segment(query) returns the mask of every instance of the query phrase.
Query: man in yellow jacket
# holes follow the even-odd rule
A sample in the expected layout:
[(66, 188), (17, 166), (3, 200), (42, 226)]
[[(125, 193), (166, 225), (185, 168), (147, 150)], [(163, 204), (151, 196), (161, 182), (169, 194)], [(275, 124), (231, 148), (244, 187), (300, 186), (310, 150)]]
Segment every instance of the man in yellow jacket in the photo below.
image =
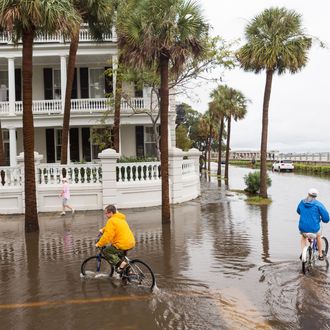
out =
[(135, 244), (135, 240), (134, 236), (127, 223), (125, 215), (117, 211), (115, 205), (108, 205), (105, 209), (105, 215), (107, 216), (108, 220), (105, 226), (99, 231), (103, 234), (98, 241), (95, 246), (99, 248), (105, 247), (103, 251), (104, 255), (108, 258), (110, 262), (118, 268), (118, 272), (122, 271), (126, 263), (122, 259), (125, 255), (126, 251), (134, 248)]

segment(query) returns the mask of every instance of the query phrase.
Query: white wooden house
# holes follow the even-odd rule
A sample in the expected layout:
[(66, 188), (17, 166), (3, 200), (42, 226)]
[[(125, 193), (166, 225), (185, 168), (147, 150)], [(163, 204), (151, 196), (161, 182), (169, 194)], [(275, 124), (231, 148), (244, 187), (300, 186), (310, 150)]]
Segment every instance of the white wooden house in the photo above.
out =
[[(81, 27), (80, 34), (80, 41), (77, 54), (74, 83), (72, 94), (70, 128), (68, 154), (71, 162), (66, 166), (59, 166), (69, 45), (60, 35), (39, 37), (34, 41), (33, 58), (33, 107), (35, 134), (36, 174), (38, 211), (57, 211), (59, 206), (58, 195), (60, 180), (64, 168), (72, 188), (71, 191), (72, 203), (77, 210), (100, 209), (110, 202), (120, 207), (133, 207), (161, 205), (161, 185), (159, 163), (145, 163), (121, 164), (117, 162), (118, 156), (156, 156), (151, 120), (147, 114), (134, 114), (127, 102), (123, 101), (121, 105), (120, 150), (119, 155), (108, 149), (101, 154), (98, 146), (93, 144), (91, 137), (92, 130), (98, 129), (105, 112), (111, 109), (111, 103), (105, 95), (115, 90), (116, 77), (106, 77), (104, 73), (105, 69), (116, 66), (117, 56), (116, 35), (106, 36), (101, 44), (91, 40), (87, 25)], [(22, 213), (25, 211), (22, 157), (23, 147), (22, 114), (22, 45), (13, 45), (7, 34), (3, 33), (0, 37), (0, 115), (7, 166), (0, 168), (0, 214)], [(192, 150), (186, 154), (175, 148), (175, 108), (174, 99), (170, 97), (169, 122), (169, 166), (171, 203), (178, 203), (195, 198), (200, 194), (198, 151)], [(150, 88), (137, 89), (133, 84), (125, 83), (123, 88), (131, 97), (130, 101), (136, 109), (149, 109), (151, 100)], [(113, 112), (110, 111), (106, 124), (113, 125)]]

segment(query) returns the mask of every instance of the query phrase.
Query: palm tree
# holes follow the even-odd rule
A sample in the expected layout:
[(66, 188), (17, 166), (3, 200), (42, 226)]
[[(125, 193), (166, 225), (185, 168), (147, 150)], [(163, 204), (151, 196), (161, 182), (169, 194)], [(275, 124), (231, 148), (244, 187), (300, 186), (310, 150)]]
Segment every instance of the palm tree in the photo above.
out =
[(34, 128), (32, 108), (32, 65), (33, 41), (36, 34), (46, 32), (51, 34), (57, 31), (65, 33), (72, 33), (79, 27), (80, 21), (69, 0), (65, 0), (50, 2), (47, 0), (0, 0), (0, 25), (3, 29), (12, 33), (12, 38), (14, 43), (18, 43), (21, 38), (23, 43), (22, 52), (23, 95), (23, 125), (24, 169), (25, 195), (25, 231), (39, 231), (36, 197), (35, 169), (34, 160)]
[(247, 100), (241, 92), (232, 88), (227, 87), (229, 86), (224, 86), (227, 92), (227, 100), (225, 100), (225, 108), (227, 108), (226, 114), (227, 122), (227, 137), (226, 150), (225, 173), (225, 180), (228, 180), (229, 176), (229, 156), (230, 148), (231, 126), (231, 120), (232, 118), (236, 121), (244, 118), (246, 114), (247, 109)]
[(299, 71), (307, 64), (308, 58), (308, 51), (312, 44), (312, 40), (303, 32), (301, 21), (301, 16), (293, 10), (289, 10), (285, 8), (278, 8), (276, 7), (265, 10), (254, 18), (246, 27), (245, 32), (247, 43), (240, 48), (236, 54), (242, 68), (246, 71), (251, 71), (257, 73), (266, 70), (266, 81), (264, 93), (262, 121), (260, 174), (260, 197), (267, 198), (267, 175), (266, 171), (268, 128), (268, 115), (273, 75), (276, 71), (279, 75), (289, 72), (293, 74)]
[[(95, 40), (101, 40), (104, 33), (111, 33), (112, 25), (113, 9), (111, 0), (73, 0), (74, 7), (81, 17), (81, 20), (88, 23), (92, 38)], [(69, 132), (71, 105), (71, 97), (73, 85), (76, 57), (79, 41), (79, 28), (71, 37), (69, 55), (67, 70), (67, 77), (64, 110), (62, 136), (61, 159), (61, 164), (67, 164), (68, 137)]]
[(136, 67), (152, 67), (156, 64), (159, 69), (160, 79), (160, 100), (161, 144), (160, 142), (161, 156), (162, 198), (162, 221), (165, 223), (170, 221), (169, 187), (168, 166), (168, 119), (169, 97), (169, 69), (178, 72), (190, 58), (197, 58), (203, 54), (208, 28), (204, 21), (199, 6), (194, 2), (183, 0), (139, 0), (131, 10), (127, 12), (127, 19), (122, 21), (117, 25), (119, 46), (122, 50), (123, 60), (131, 64)]
[(216, 105), (216, 115), (218, 119), (219, 123), (218, 145), (218, 162), (217, 175), (219, 179), (221, 175), (222, 151), (222, 141), (224, 130), (224, 119), (226, 115), (226, 110), (227, 110), (224, 105), (225, 91), (226, 91), (225, 87), (221, 85), (217, 88), (211, 93), (211, 97), (213, 98), (213, 101)]

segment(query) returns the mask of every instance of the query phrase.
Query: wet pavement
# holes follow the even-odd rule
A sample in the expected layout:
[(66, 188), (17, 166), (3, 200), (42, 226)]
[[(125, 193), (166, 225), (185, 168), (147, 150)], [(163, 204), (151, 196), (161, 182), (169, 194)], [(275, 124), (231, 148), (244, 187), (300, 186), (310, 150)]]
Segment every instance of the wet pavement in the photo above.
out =
[[(304, 198), (309, 188), (314, 187), (320, 191), (320, 199), (330, 210), (330, 181), (322, 178), (298, 175), (293, 173), (270, 173), (273, 183), (269, 191), (274, 203), (264, 207), (247, 205), (244, 196), (229, 192), (212, 177), (210, 181), (203, 179), (201, 198), (174, 207), (171, 225), (161, 225), (161, 208), (148, 208), (137, 210), (123, 210), (137, 238), (137, 246), (129, 256), (140, 258), (150, 264), (156, 275), (157, 287), (152, 293), (129, 285), (123, 285), (120, 280), (103, 278), (87, 279), (80, 276), (80, 265), (85, 258), (95, 254), (94, 241), (98, 230), (104, 223), (102, 211), (78, 212), (74, 215), (40, 214), (40, 234), (25, 234), (23, 216), (0, 216), (0, 329), (228, 329), (330, 329), (330, 282), (327, 262), (318, 262), (312, 274), (306, 277), (301, 272), (301, 264), (298, 259), (300, 245), (297, 224), (296, 206), (300, 199)], [(244, 189), (243, 176), (252, 170), (244, 168), (230, 167), (229, 189)], [(330, 238), (330, 225), (323, 225), (323, 233)]]

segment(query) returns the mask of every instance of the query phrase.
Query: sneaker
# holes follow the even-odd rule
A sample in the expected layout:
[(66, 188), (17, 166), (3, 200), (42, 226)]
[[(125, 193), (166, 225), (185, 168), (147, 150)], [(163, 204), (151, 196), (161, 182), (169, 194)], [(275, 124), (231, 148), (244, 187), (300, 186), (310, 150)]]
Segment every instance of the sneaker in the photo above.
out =
[(117, 266), (116, 271), (118, 274), (122, 274), (124, 270), (124, 268), (118, 267)]
[(318, 260), (323, 261), (324, 260), (324, 256), (322, 256), (324, 255), (320, 256), (319, 255)]
[(72, 209), (72, 215), (75, 213), (75, 209)]
[(67, 213), (63, 212), (60, 212), (62, 213), (59, 215), (63, 216)]

